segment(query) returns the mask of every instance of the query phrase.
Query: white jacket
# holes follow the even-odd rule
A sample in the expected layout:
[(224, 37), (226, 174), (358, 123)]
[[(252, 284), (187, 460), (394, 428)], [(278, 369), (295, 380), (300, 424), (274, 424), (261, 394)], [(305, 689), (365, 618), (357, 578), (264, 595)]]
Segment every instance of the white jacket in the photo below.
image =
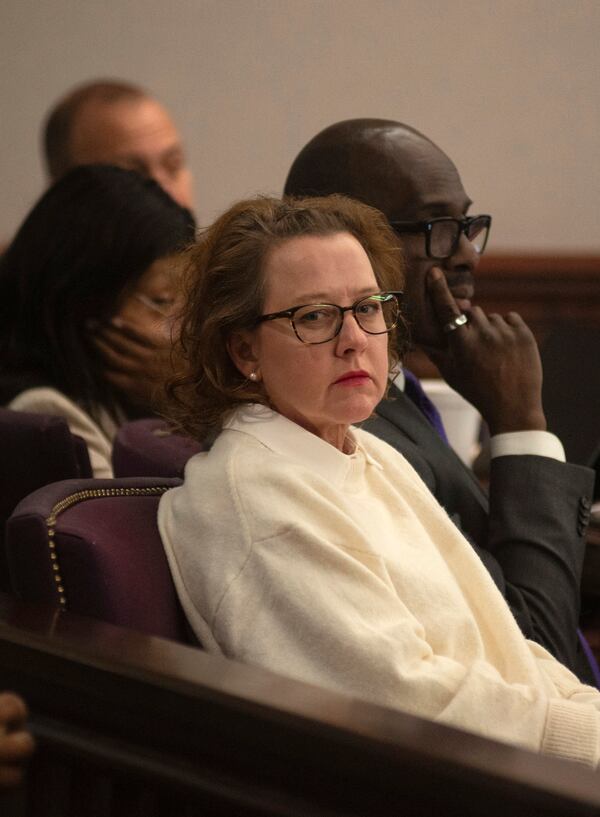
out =
[(349, 456), (275, 412), (256, 406), (236, 412), (209, 452), (198, 454), (187, 465), (184, 485), (163, 495), (159, 509), (159, 526), (178, 592), (189, 621), (206, 649), (303, 680), (530, 749), (597, 765), (599, 760), (600, 693), (584, 685), (540, 646), (524, 639), (503, 598), (474, 551), (402, 456), (369, 433), (352, 428), (357, 450)]

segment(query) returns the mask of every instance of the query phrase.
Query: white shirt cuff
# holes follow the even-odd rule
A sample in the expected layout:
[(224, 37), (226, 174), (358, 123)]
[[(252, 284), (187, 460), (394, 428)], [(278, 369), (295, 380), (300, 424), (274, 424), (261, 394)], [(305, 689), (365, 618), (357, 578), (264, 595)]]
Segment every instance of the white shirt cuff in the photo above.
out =
[(404, 392), (405, 388), (405, 383), (406, 381), (404, 372), (401, 368), (397, 371), (390, 374), (390, 379), (393, 384), (399, 391)]
[(533, 455), (549, 457), (562, 462), (566, 461), (564, 448), (560, 440), (553, 434), (546, 431), (531, 430), (497, 434), (490, 439), (490, 452), (492, 458), (501, 456), (520, 455)]

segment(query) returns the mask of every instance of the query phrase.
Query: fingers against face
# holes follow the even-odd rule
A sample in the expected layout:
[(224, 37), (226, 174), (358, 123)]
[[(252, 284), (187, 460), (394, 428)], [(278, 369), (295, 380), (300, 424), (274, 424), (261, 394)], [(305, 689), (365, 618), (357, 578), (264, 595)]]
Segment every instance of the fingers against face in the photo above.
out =
[(0, 698), (0, 787), (6, 787), (18, 785), (22, 779), (23, 773), (22, 764), (29, 759), (35, 748), (35, 743), (31, 735), (22, 728), (28, 715), (27, 708), (22, 699), (12, 693), (1, 693)]
[(21, 763), (28, 759), (32, 753), (34, 748), (34, 740), (30, 733), (24, 730), (20, 730), (0, 737), (0, 767), (7, 763)]
[[(505, 317), (495, 313), (487, 315), (479, 306), (473, 306), (468, 313), (469, 319), (468, 323), (447, 334), (447, 342), (453, 345), (474, 344), (482, 341), (489, 343), (506, 343), (512, 340), (523, 342), (528, 341), (534, 342), (531, 330), (517, 312), (509, 312)], [(429, 272), (427, 285), (433, 307), (441, 329), (462, 314), (449, 288), (442, 270), (434, 267)]]
[(0, 693), (0, 733), (11, 731), (20, 727), (26, 720), (28, 716), (28, 711), (25, 702), (17, 695), (11, 692)]
[(151, 356), (148, 349), (141, 349), (137, 346), (128, 344), (120, 339), (110, 338), (105, 335), (99, 335), (94, 338), (94, 343), (102, 355), (105, 361), (108, 366), (119, 371), (130, 372), (144, 371)]
[(112, 327), (104, 327), (94, 335), (93, 341), (110, 368), (127, 373), (144, 373), (158, 369), (162, 372), (166, 370), (170, 360), (172, 347), (169, 341), (163, 336), (159, 338), (150, 338)]
[(19, 731), (0, 737), (0, 788), (12, 787), (18, 785), (22, 782), (24, 770), (23, 765), (29, 760), (35, 749), (35, 742), (32, 736), (26, 731)]
[(437, 267), (433, 267), (428, 273), (427, 284), (428, 290), (436, 317), (439, 320), (440, 330), (455, 318), (461, 315), (461, 311), (456, 302), (449, 288), (445, 277), (441, 269)]
[(153, 350), (170, 346), (170, 340), (163, 331), (162, 327), (152, 326), (139, 327), (115, 318), (111, 324), (101, 327), (100, 334), (115, 345), (125, 350), (136, 349), (148, 349)]
[(486, 315), (480, 307), (473, 307), (470, 312), (470, 324), (473, 341), (480, 341), (489, 343), (526, 345), (535, 344), (533, 333), (519, 314), (515, 312), (510, 312), (503, 316), (497, 313)]
[(130, 401), (145, 408), (153, 406), (163, 384), (173, 375), (175, 358), (170, 340), (163, 335), (151, 338), (130, 325), (117, 326), (113, 324), (96, 331), (93, 340), (105, 363), (103, 374), (107, 381), (119, 391), (125, 394)]

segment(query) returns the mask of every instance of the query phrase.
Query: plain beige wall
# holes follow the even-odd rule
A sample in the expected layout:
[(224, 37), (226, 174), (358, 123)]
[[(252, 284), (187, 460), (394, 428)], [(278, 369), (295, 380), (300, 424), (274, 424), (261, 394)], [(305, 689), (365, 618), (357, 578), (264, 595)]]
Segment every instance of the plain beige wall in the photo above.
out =
[(280, 192), (290, 163), (304, 143), (320, 129), (337, 120), (360, 116), (400, 119), (424, 131), (454, 158), (477, 211), (493, 213), (492, 248), (540, 251), (600, 252), (600, 165), (598, 158), (600, 63), (600, 0), (305, 0), (0, 0), (0, 144), (2, 159), (2, 194), (0, 198), (0, 239), (9, 237), (44, 187), (39, 152), (39, 126), (48, 106), (71, 85), (99, 76), (122, 77), (145, 85), (167, 104), (183, 132), (195, 173), (199, 218), (204, 224), (236, 198), (259, 192)]

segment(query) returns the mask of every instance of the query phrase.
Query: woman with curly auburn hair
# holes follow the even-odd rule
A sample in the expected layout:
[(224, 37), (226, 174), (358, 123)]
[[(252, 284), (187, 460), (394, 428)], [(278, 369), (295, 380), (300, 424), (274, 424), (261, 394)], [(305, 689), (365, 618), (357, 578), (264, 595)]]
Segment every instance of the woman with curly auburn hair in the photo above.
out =
[[(392, 291), (400, 289), (401, 252), (380, 212), (340, 196), (331, 196), (325, 204), (322, 198), (307, 198), (294, 203), (264, 197), (238, 203), (214, 223), (188, 252), (188, 276), (184, 284), (186, 309), (181, 327), (181, 341), (188, 364), (184, 372), (170, 384), (168, 390), (172, 398), (170, 414), (187, 433), (200, 440), (219, 431), (225, 414), (244, 403), (261, 403), (269, 405), (269, 395), (260, 380), (246, 377), (233, 362), (226, 340), (234, 332), (253, 328), (260, 316), (265, 294), (261, 269), (269, 252), (281, 242), (304, 235), (326, 236), (343, 231), (352, 235), (360, 242), (372, 265), (379, 289)], [(398, 352), (396, 343), (389, 345), (390, 367), (397, 361)]]
[(356, 425), (369, 417), (385, 391), (398, 343), (393, 334), (401, 325), (398, 272), (402, 266), (397, 243), (383, 217), (367, 206), (338, 197), (293, 200), (259, 199), (237, 203), (208, 230), (192, 253), (182, 331), (186, 367), (171, 390), (179, 423), (202, 439), (208, 431), (218, 435), (210, 451), (194, 455), (186, 467), (184, 484), (164, 494), (159, 505), (159, 527), (178, 592), (191, 626), (206, 649), (318, 685), (534, 750), (597, 766), (600, 758), (600, 692), (584, 685), (541, 646), (526, 640), (483, 563), (402, 455)]

